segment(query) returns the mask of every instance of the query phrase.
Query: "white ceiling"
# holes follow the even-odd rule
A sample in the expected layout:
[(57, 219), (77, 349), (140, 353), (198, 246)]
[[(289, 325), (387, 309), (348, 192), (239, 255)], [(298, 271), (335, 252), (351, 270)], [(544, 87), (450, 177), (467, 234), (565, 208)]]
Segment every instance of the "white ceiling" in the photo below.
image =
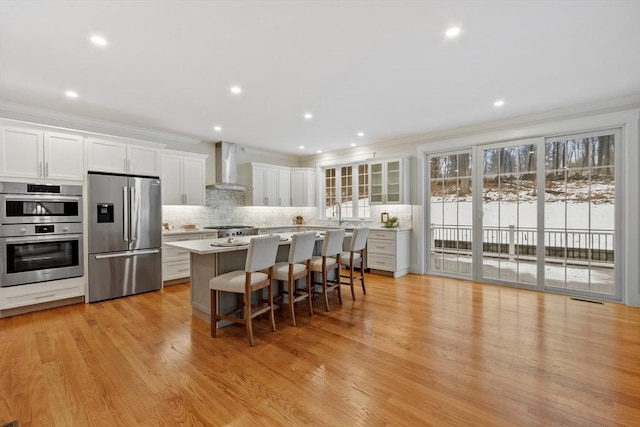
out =
[[(0, 100), (207, 140), (224, 140), (296, 155), (342, 149), (354, 141), (361, 145), (640, 93), (640, 1), (132, 1), (0, 1)], [(109, 46), (99, 49), (88, 40), (93, 33), (107, 37)], [(453, 41), (443, 36), (446, 28), (458, 24), (463, 32)], [(241, 96), (232, 95), (228, 90), (234, 83), (244, 88)], [(63, 93), (71, 88), (79, 93), (78, 99), (67, 99)], [(309, 110), (315, 117), (308, 122), (301, 115)], [(494, 100), (505, 99), (504, 107), (494, 108)], [(213, 125), (222, 125), (222, 132), (213, 132)]]

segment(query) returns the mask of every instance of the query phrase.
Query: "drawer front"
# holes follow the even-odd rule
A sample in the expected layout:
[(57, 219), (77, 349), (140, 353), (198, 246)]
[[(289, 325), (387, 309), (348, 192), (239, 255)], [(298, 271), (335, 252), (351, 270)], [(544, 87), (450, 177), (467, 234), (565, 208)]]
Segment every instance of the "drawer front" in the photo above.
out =
[(368, 238), (372, 239), (391, 240), (395, 240), (396, 236), (396, 232), (394, 231), (372, 230), (370, 230)]
[(218, 232), (207, 232), (202, 234), (202, 239), (213, 239), (218, 238)]
[(176, 242), (194, 240), (198, 240), (202, 237), (201, 233), (189, 233), (191, 234), (187, 234), (168, 236), (163, 236), (163, 242)]
[(181, 278), (190, 277), (190, 261), (179, 261), (163, 262), (163, 281), (171, 280)]
[(190, 252), (188, 250), (180, 248), (165, 246), (163, 246), (163, 262), (183, 260), (189, 260), (189, 256)]
[[(0, 300), (0, 309), (8, 309), (42, 303), (80, 296), (84, 296), (84, 290), (83, 281), (78, 284), (69, 282), (70, 283), (59, 284), (52, 286), (48, 290), (46, 282), (42, 284), (17, 286), (3, 289), (10, 289), (6, 293)], [(27, 289), (16, 289), (23, 287)]]
[(382, 270), (387, 271), (395, 271), (395, 256), (377, 254), (373, 254), (369, 252), (368, 255), (368, 260), (367, 267), (374, 269)]
[(376, 239), (368, 239), (367, 244), (367, 252), (371, 253), (380, 254), (395, 255), (395, 241), (384, 240)]

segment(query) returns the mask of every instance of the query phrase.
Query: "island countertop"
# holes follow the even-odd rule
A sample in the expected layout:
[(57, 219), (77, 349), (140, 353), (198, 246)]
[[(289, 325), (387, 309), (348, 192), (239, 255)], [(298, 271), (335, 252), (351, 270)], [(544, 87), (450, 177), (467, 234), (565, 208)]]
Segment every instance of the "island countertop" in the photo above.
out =
[[(215, 244), (226, 243), (228, 242), (228, 238), (222, 238), (198, 240), (191, 240), (175, 242), (164, 242), (165, 245), (179, 248), (187, 250), (192, 253), (201, 255), (214, 254), (244, 250), (248, 249), (248, 244), (251, 238), (257, 236), (237, 236), (233, 238), (233, 242), (247, 243), (243, 245), (223, 247), (221, 246), (215, 246)], [(293, 233), (278, 233), (281, 237), (280, 245), (290, 245)], [(324, 235), (324, 231), (319, 231), (317, 234), (317, 239), (323, 239)], [(346, 233), (346, 236), (350, 236), (352, 233)]]

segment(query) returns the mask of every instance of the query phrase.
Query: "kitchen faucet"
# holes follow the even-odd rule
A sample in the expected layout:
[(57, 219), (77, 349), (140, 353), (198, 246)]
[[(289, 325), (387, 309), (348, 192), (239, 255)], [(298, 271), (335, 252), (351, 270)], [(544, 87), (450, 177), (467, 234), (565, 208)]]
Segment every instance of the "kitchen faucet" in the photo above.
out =
[(342, 219), (341, 204), (338, 202), (333, 205), (333, 215), (335, 218), (335, 209), (337, 206), (339, 225), (343, 224), (342, 223)]

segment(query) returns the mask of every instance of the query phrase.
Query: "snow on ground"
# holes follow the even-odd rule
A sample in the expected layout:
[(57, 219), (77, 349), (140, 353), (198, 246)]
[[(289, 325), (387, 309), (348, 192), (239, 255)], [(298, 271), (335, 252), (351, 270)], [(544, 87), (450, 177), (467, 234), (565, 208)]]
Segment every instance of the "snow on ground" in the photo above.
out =
[[(546, 287), (554, 287), (566, 289), (587, 291), (609, 295), (615, 294), (615, 276), (613, 268), (592, 265), (591, 270), (587, 266), (567, 265), (552, 263), (545, 264), (544, 282)], [(516, 282), (536, 285), (537, 267), (535, 262), (527, 260), (510, 260), (486, 257), (483, 260), (483, 276), (488, 279), (500, 280), (510, 282)], [(462, 274), (471, 274), (471, 257), (467, 256), (458, 257), (454, 254), (437, 254), (431, 253), (431, 269), (437, 271), (456, 272)]]

